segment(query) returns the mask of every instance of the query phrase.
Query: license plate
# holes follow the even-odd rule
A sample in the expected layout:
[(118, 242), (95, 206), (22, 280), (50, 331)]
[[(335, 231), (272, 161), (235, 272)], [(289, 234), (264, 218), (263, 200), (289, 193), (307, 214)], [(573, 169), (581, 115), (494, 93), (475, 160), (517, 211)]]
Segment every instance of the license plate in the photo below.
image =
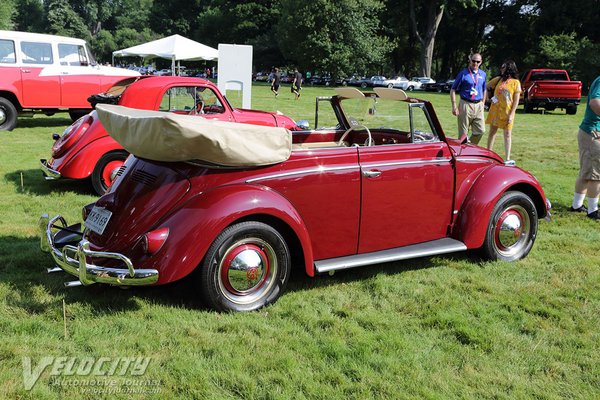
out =
[(88, 217), (84, 222), (84, 226), (97, 234), (102, 235), (113, 213), (101, 207), (93, 207), (93, 208)]

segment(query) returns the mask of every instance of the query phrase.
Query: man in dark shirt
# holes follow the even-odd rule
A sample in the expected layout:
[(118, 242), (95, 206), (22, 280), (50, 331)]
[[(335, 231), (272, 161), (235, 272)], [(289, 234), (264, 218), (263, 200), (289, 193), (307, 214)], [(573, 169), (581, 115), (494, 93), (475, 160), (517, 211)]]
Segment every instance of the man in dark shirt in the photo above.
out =
[(299, 72), (297, 68), (294, 71), (294, 78), (292, 84), (292, 92), (295, 96), (295, 100), (298, 100), (300, 96), (300, 93), (302, 81), (302, 74)]
[(278, 96), (278, 92), (280, 85), (281, 75), (278, 68), (275, 68), (274, 71), (272, 78), (271, 85), (271, 90), (275, 95), (276, 98)]

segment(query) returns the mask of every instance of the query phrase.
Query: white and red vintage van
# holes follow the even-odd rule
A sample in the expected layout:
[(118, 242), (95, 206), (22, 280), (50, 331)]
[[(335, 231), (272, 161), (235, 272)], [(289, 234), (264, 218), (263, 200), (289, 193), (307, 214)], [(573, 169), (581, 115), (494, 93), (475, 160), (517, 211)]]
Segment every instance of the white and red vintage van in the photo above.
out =
[(138, 72), (125, 69), (97, 65), (84, 40), (52, 35), (0, 30), (0, 130), (13, 130), (17, 123), (17, 115), (38, 112), (50, 114), (60, 111), (68, 111), (73, 120), (91, 110), (91, 105), (87, 100), (90, 95), (104, 92), (123, 79), (139, 76)]

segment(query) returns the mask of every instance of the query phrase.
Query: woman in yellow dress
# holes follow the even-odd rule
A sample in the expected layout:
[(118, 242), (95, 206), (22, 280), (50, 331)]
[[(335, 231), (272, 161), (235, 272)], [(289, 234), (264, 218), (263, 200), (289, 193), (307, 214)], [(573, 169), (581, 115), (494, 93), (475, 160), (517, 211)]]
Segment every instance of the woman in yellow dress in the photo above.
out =
[(493, 86), (496, 80), (495, 88), (486, 122), (490, 127), (487, 146), (488, 150), (493, 148), (496, 133), (499, 127), (504, 130), (504, 146), (506, 155), (505, 160), (510, 160), (511, 146), (511, 137), (516, 110), (518, 106), (520, 94), (522, 90), (518, 78), (518, 72), (515, 62), (511, 60), (507, 60), (502, 64), (500, 77), (492, 80), (488, 83), (488, 86)]

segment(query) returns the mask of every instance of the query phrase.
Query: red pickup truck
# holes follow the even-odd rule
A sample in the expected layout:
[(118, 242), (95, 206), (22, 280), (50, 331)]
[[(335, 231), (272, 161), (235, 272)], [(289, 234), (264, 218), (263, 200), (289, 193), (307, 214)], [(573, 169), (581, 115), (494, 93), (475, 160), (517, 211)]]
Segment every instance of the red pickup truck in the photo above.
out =
[(567, 71), (555, 69), (532, 69), (522, 74), (521, 81), (523, 91), (521, 95), (521, 103), (524, 104), (524, 111), (527, 113), (533, 112), (534, 108), (543, 108), (550, 111), (560, 108), (565, 109), (567, 114), (574, 115), (580, 102), (582, 85), (581, 81), (571, 81)]

